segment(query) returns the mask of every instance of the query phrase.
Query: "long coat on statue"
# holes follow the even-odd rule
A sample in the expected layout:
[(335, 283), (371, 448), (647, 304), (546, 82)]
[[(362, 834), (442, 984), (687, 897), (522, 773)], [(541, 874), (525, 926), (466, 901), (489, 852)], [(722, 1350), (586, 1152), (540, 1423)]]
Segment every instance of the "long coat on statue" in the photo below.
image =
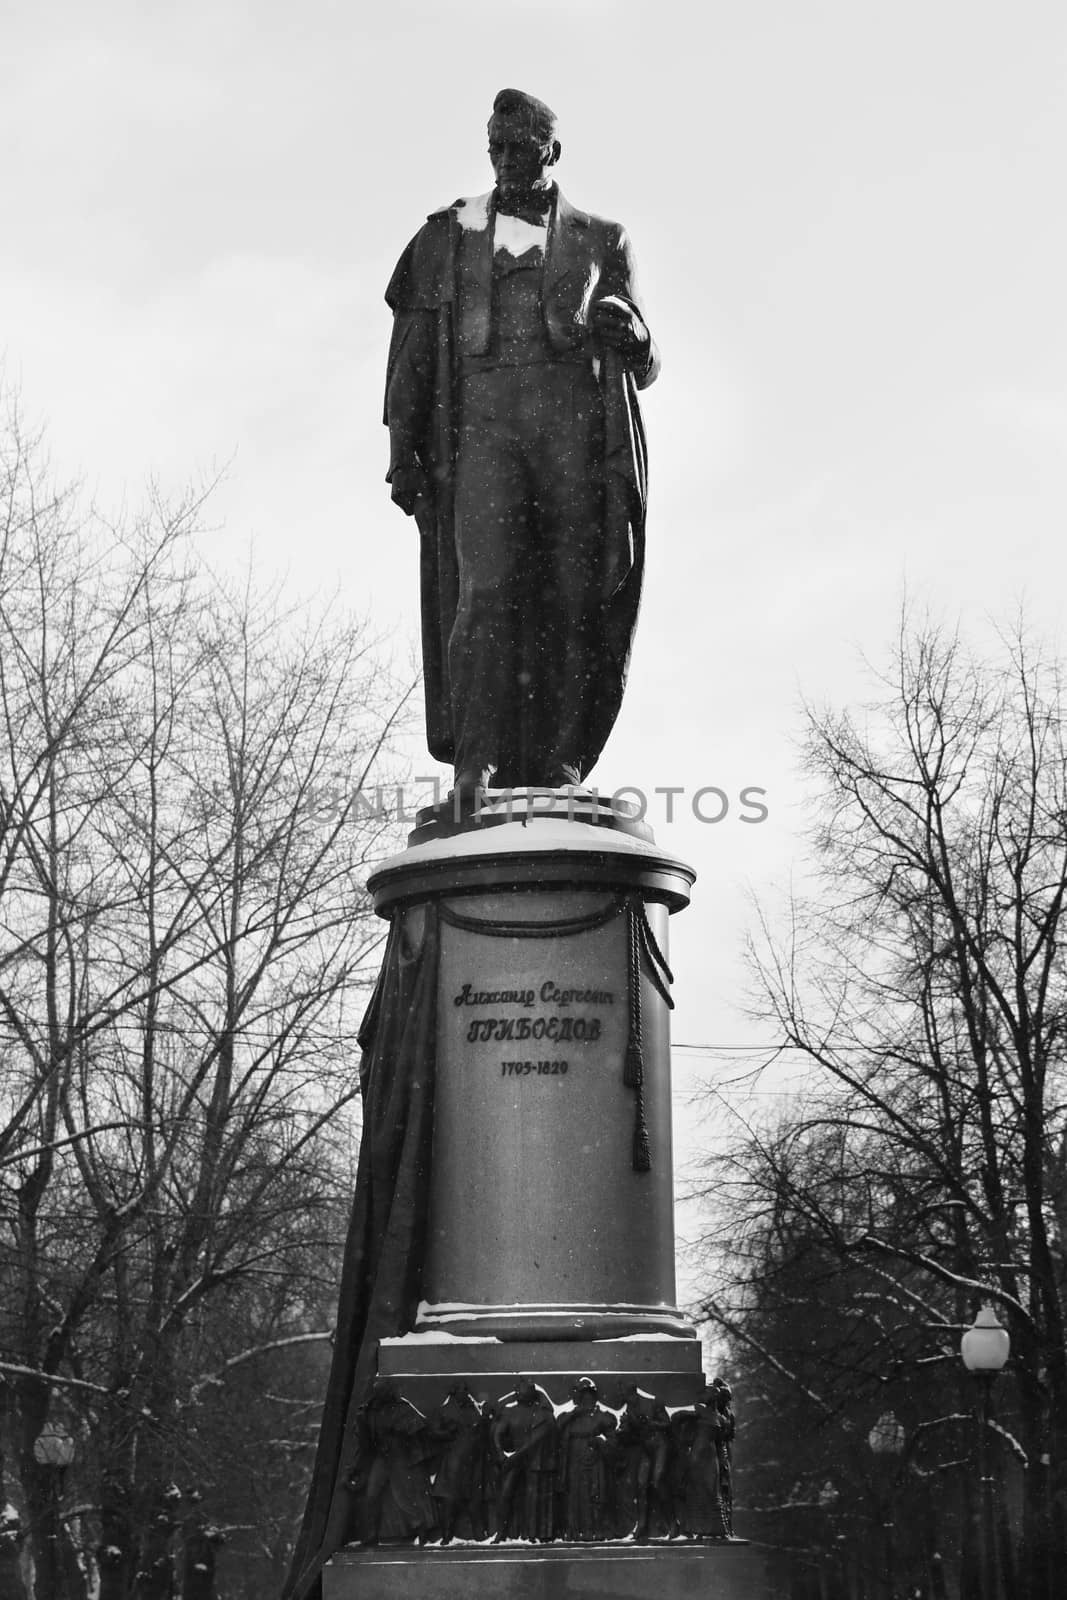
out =
[[(434, 212), (403, 253), (386, 292), (395, 320), (387, 378), (385, 419), (391, 434), (391, 473), (413, 447), (432, 484), (433, 504), (420, 514), (422, 633), (428, 745), (432, 756), (448, 764), (455, 760), (452, 693), (447, 656), (458, 602), (453, 493), (458, 442), (459, 376), (462, 361), (489, 355), (493, 333), (494, 193)], [(572, 662), (588, 684), (578, 764), (584, 775), (598, 759), (621, 704), (641, 589), (647, 480), (646, 445), (636, 393), (659, 373), (656, 347), (637, 371), (593, 337), (591, 311), (597, 300), (614, 295), (642, 316), (629, 242), (621, 226), (573, 208), (555, 188), (548, 219), (541, 284), (541, 312), (547, 359), (587, 357), (599, 383), (604, 411), (603, 459), (588, 464), (604, 485), (602, 524), (587, 531), (597, 569), (600, 612), (590, 632), (592, 659)], [(506, 675), (515, 693), (507, 718), (509, 745), (498, 761), (498, 782), (526, 783), (524, 751), (549, 745), (544, 729), (559, 713), (550, 695), (538, 694), (538, 652), (544, 649), (544, 632), (537, 633), (538, 594), (534, 588)], [(558, 638), (552, 646), (574, 658), (574, 641)]]

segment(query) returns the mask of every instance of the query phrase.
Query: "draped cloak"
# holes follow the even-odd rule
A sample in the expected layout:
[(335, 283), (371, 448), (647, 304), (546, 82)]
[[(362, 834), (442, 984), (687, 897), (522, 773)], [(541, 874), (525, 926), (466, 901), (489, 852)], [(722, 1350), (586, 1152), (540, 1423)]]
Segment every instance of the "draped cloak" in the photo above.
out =
[(427, 1235), (432, 1142), (439, 928), (435, 904), (394, 912), (380, 976), (360, 1030), (363, 1125), (352, 1211), (343, 1262), (331, 1366), (306, 1507), (282, 1600), (321, 1600), (321, 1571), (328, 1558), (359, 1534), (355, 1518), (358, 1503), (349, 1486), (360, 1455), (363, 1416), (382, 1338), (400, 1335), (414, 1327)]

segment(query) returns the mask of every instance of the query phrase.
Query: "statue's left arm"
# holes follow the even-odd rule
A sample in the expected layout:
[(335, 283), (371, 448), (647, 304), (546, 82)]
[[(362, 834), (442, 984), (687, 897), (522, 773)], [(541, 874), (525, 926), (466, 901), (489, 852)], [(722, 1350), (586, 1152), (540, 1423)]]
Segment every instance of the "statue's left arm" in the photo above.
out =
[(659, 354), (645, 318), (638, 290), (632, 248), (625, 228), (612, 226), (597, 287), (593, 313), (596, 330), (607, 343), (618, 349), (631, 369), (637, 388), (642, 389), (650, 385), (658, 375), (660, 366)]

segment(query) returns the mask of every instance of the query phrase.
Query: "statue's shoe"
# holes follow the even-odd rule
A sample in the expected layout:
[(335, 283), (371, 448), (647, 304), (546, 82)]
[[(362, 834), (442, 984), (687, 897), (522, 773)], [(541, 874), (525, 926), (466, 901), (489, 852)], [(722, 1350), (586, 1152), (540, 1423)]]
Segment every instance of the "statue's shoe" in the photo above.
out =
[(453, 788), (450, 799), (456, 808), (462, 810), (476, 808), (485, 797), (494, 769), (469, 765), (456, 768)]

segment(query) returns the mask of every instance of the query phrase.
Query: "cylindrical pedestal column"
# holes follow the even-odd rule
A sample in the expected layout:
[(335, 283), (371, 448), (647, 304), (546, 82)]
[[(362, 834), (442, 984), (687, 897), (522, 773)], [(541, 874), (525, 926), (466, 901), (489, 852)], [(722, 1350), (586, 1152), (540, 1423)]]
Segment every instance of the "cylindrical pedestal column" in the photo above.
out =
[(379, 912), (395, 915), (433, 901), (441, 924), (437, 1008), (437, 1061), (429, 1239), (418, 1328), (515, 1340), (594, 1340), (638, 1334), (694, 1335), (675, 1305), (668, 978), (665, 966), (668, 912), (686, 905), (693, 873), (657, 850), (651, 839), (541, 811), (529, 817), (484, 825), (417, 845), (376, 871), (369, 883)]

